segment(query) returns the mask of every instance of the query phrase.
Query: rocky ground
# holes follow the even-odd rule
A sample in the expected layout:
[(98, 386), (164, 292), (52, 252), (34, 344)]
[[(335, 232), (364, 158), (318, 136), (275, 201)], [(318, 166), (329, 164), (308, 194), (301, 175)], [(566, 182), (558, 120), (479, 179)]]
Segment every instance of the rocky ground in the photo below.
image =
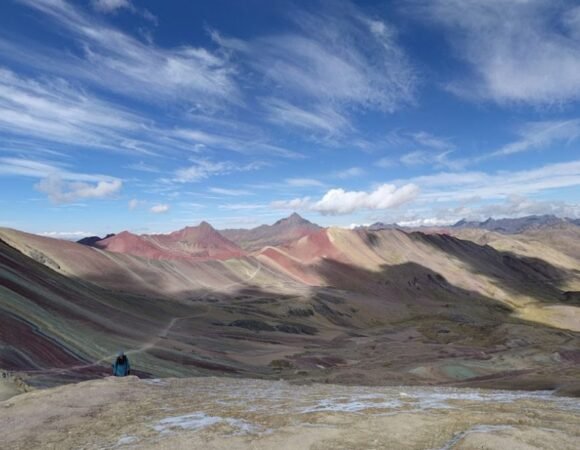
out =
[(51, 448), (56, 449), (113, 449), (122, 448), (189, 449), (193, 448), (216, 449), (248, 448), (255, 449), (519, 449), (577, 449), (580, 441), (580, 399), (558, 397), (547, 391), (524, 392), (432, 387), (367, 387), (324, 384), (296, 385), (281, 381), (221, 378), (158, 379), (140, 380), (134, 376), (123, 379), (107, 378), (22, 394), (0, 402), (0, 441), (3, 449)]

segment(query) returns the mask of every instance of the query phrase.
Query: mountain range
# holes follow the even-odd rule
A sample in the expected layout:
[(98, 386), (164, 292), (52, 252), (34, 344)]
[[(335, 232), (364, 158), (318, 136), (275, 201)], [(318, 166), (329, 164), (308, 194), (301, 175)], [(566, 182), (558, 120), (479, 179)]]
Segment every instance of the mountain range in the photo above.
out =
[(454, 224), (452, 228), (475, 228), (509, 234), (516, 234), (531, 230), (546, 228), (567, 224), (580, 225), (580, 219), (560, 218), (553, 215), (534, 215), (518, 218), (512, 218), (496, 219), (490, 218), (481, 222), (461, 220)]
[(454, 224), (447, 227), (443, 226), (436, 227), (432, 226), (412, 227), (400, 225), (395, 223), (391, 224), (387, 224), (382, 222), (377, 222), (365, 228), (372, 230), (391, 229), (395, 228), (408, 229), (444, 229), (448, 228), (455, 229), (480, 229), (508, 234), (516, 234), (531, 230), (554, 227), (561, 225), (573, 225), (580, 226), (580, 219), (562, 218), (552, 215), (532, 215), (516, 218), (503, 218), (499, 219), (489, 218), (483, 221), (477, 221), (462, 219)]
[(0, 368), (19, 374), (29, 385), (44, 386), (106, 375), (111, 359), (120, 348), (127, 352), (137, 373), (142, 377), (161, 376), (221, 375), (363, 384), (446, 384), (495, 387), (552, 388), (578, 378), (580, 368), (580, 228), (570, 221), (541, 221), (525, 218), (502, 224), (500, 232), (465, 223), (443, 229), (358, 229), (322, 228), (294, 214), (275, 223), (248, 230), (216, 230), (206, 222), (167, 234), (138, 235), (125, 231), (100, 239), (74, 243), (3, 228), (0, 232)]

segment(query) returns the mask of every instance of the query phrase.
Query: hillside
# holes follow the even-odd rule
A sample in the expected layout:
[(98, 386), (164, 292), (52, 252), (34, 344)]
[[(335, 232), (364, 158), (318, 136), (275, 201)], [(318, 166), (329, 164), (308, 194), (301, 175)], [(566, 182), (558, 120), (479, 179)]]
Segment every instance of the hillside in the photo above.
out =
[[(317, 230), (285, 245), (269, 246), (251, 256), (221, 260), (197, 260), (193, 258), (153, 259), (99, 249), (6, 229), (0, 230), (2, 262), (0, 269), (3, 342), (0, 367), (19, 373), (36, 386), (92, 377), (107, 372), (109, 361), (119, 348), (125, 349), (144, 376), (216, 374), (284, 378), (306, 382), (327, 380), (340, 383), (374, 384), (405, 383), (450, 383), (477, 386), (532, 388), (553, 388), (571, 381), (580, 374), (580, 325), (577, 290), (579, 284), (578, 261), (571, 253), (564, 262), (521, 254), (449, 235), (393, 230), (370, 231), (329, 228)], [(180, 231), (172, 243), (189, 239), (188, 231)], [(36, 356), (38, 346), (48, 349)]]
[(198, 260), (223, 260), (244, 256), (244, 251), (235, 244), (223, 236), (205, 221), (198, 226), (185, 228), (168, 234), (138, 235), (125, 231), (94, 243), (95, 247), (108, 251), (133, 255), (151, 259), (175, 259)]
[(255, 251), (267, 246), (275, 246), (287, 244), (322, 229), (317, 225), (312, 223), (295, 213), (290, 216), (280, 220), (271, 225), (263, 225), (249, 230), (243, 229), (232, 229), (220, 230), (221, 234), (248, 251)]

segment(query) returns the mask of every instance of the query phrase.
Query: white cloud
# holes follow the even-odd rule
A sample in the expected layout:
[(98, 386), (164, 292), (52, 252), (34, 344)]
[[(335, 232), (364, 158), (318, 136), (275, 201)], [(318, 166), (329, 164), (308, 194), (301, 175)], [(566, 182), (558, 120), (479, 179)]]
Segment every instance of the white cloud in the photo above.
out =
[(315, 179), (307, 178), (289, 178), (285, 180), (285, 181), (287, 185), (295, 187), (317, 187), (325, 185), (320, 181)]
[(400, 162), (406, 165), (420, 165), (425, 164), (431, 162), (430, 156), (427, 152), (421, 151), (413, 151), (408, 153), (407, 153), (400, 157)]
[(313, 204), (309, 196), (303, 198), (299, 198), (288, 200), (275, 201), (271, 203), (272, 207), (279, 209), (300, 210), (306, 209), (310, 209)]
[(452, 159), (451, 156), (456, 150), (456, 146), (451, 139), (437, 136), (425, 131), (408, 131), (394, 130), (387, 134), (383, 144), (394, 149), (404, 149), (406, 153), (381, 158), (374, 163), (375, 166), (383, 168), (390, 168), (400, 163), (407, 166), (432, 165), (439, 168), (443, 167), (456, 170), (462, 168), (467, 164), (467, 160), (457, 159)]
[(220, 210), (221, 209), (230, 210), (250, 210), (263, 209), (268, 207), (269, 206), (265, 204), (251, 203), (238, 203), (236, 204), (227, 204), (219, 205)]
[(365, 172), (362, 168), (358, 167), (352, 167), (335, 173), (336, 178), (344, 179), (353, 178), (361, 176), (365, 174)]
[[(197, 129), (190, 129), (184, 128), (178, 129), (173, 132), (173, 137), (187, 143), (202, 147), (215, 148), (238, 152), (244, 154), (252, 154), (260, 152), (265, 154), (297, 159), (304, 158), (301, 154), (293, 151), (270, 143), (265, 139), (252, 133), (243, 132), (244, 124), (234, 123), (236, 130), (236, 135), (226, 133), (222, 130), (218, 133), (214, 133)], [(220, 124), (221, 129), (226, 124)]]
[(270, 99), (264, 102), (267, 110), (267, 119), (272, 122), (284, 125), (290, 124), (297, 127), (327, 133), (331, 135), (341, 134), (353, 130), (347, 118), (342, 114), (330, 107), (326, 106), (316, 106), (310, 110), (299, 107), (287, 102), (277, 99)]
[(445, 151), (454, 149), (455, 145), (451, 143), (448, 139), (444, 139), (433, 135), (424, 131), (420, 131), (409, 134), (415, 142), (421, 146), (430, 148), (436, 150)]
[(77, 181), (65, 181), (57, 175), (53, 175), (43, 179), (35, 186), (38, 191), (45, 193), (52, 202), (57, 204), (68, 203), (83, 199), (100, 199), (112, 196), (118, 193), (122, 187), (122, 180), (103, 181), (99, 181), (95, 184)]
[(214, 188), (209, 188), (209, 192), (222, 195), (233, 196), (244, 196), (252, 194), (249, 191), (240, 189), (234, 189), (218, 188), (212, 187)]
[(128, 203), (128, 206), (129, 210), (133, 210), (137, 208), (141, 203), (139, 200), (135, 199), (131, 199)]
[(134, 7), (130, 0), (92, 0), (93, 7), (97, 10), (103, 12), (108, 13), (116, 11), (120, 9), (133, 9)]
[(156, 204), (150, 208), (150, 212), (157, 214), (160, 214), (168, 212), (170, 208), (170, 206), (166, 204)]
[(405, 154), (400, 157), (399, 160), (402, 164), (408, 166), (429, 165), (433, 165), (436, 167), (446, 167), (454, 169), (463, 167), (464, 162), (460, 160), (451, 160), (448, 156), (453, 152), (450, 150), (439, 153), (430, 152), (428, 151), (417, 150)]
[(128, 164), (130, 165), (125, 166), (125, 168), (137, 171), (152, 173), (157, 173), (161, 171), (156, 167), (148, 164), (147, 164), (142, 161), (137, 162), (139, 163)]
[(339, 215), (350, 214), (359, 210), (376, 210), (394, 208), (411, 201), (418, 195), (419, 189), (414, 184), (408, 184), (398, 188), (394, 185), (388, 184), (379, 185), (374, 191), (369, 192), (361, 191), (346, 191), (340, 188), (329, 190), (319, 201), (314, 201), (307, 197), (300, 199), (295, 199), (288, 201), (277, 201), (272, 203), (272, 207), (283, 209), (307, 209), (313, 211), (319, 212), (325, 215)]
[(235, 172), (253, 171), (259, 169), (265, 165), (261, 162), (252, 162), (245, 164), (239, 164), (229, 161), (224, 161), (214, 162), (207, 160), (199, 159), (201, 160), (195, 160), (193, 165), (176, 171), (176, 177), (174, 181), (181, 182), (198, 182), (212, 176), (229, 174)]
[(69, 170), (66, 165), (45, 161), (38, 161), (21, 158), (8, 158), (0, 158), (0, 176), (21, 176), (35, 178), (42, 180), (35, 187), (41, 192), (46, 193), (51, 201), (55, 203), (70, 203), (82, 199), (92, 199), (108, 197), (117, 193), (122, 188), (122, 181), (113, 177), (104, 175), (79, 173)]
[(390, 168), (396, 164), (394, 160), (391, 158), (387, 157), (383, 157), (375, 162), (375, 166), (382, 168)]
[(501, 103), (521, 103), (537, 105), (548, 105), (560, 104), (580, 99), (580, 39), (578, 24), (578, 8), (576, 2), (566, 0), (555, 2), (551, 0), (414, 0), (414, 12), (422, 21), (426, 18), (444, 26), (449, 32), (449, 38), (461, 57), (470, 65), (474, 76), (467, 80), (455, 80), (449, 88), (462, 96), (488, 99)]
[(457, 221), (451, 221), (434, 217), (429, 217), (427, 218), (422, 218), (410, 220), (406, 220), (398, 221), (397, 225), (404, 227), (432, 227), (449, 225)]
[(42, 232), (38, 235), (49, 237), (60, 239), (71, 240), (76, 240), (80, 239), (84, 237), (93, 236), (96, 234), (94, 233), (83, 231), (50, 231), (48, 232)]

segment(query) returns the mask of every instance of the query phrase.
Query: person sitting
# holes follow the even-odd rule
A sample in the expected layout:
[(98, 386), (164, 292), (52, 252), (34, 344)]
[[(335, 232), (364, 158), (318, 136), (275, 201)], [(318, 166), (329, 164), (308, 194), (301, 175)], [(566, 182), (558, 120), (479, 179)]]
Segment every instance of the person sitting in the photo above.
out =
[(130, 374), (130, 364), (128, 359), (124, 352), (119, 352), (118, 356), (112, 366), (113, 368), (113, 376), (122, 377), (126, 376)]

